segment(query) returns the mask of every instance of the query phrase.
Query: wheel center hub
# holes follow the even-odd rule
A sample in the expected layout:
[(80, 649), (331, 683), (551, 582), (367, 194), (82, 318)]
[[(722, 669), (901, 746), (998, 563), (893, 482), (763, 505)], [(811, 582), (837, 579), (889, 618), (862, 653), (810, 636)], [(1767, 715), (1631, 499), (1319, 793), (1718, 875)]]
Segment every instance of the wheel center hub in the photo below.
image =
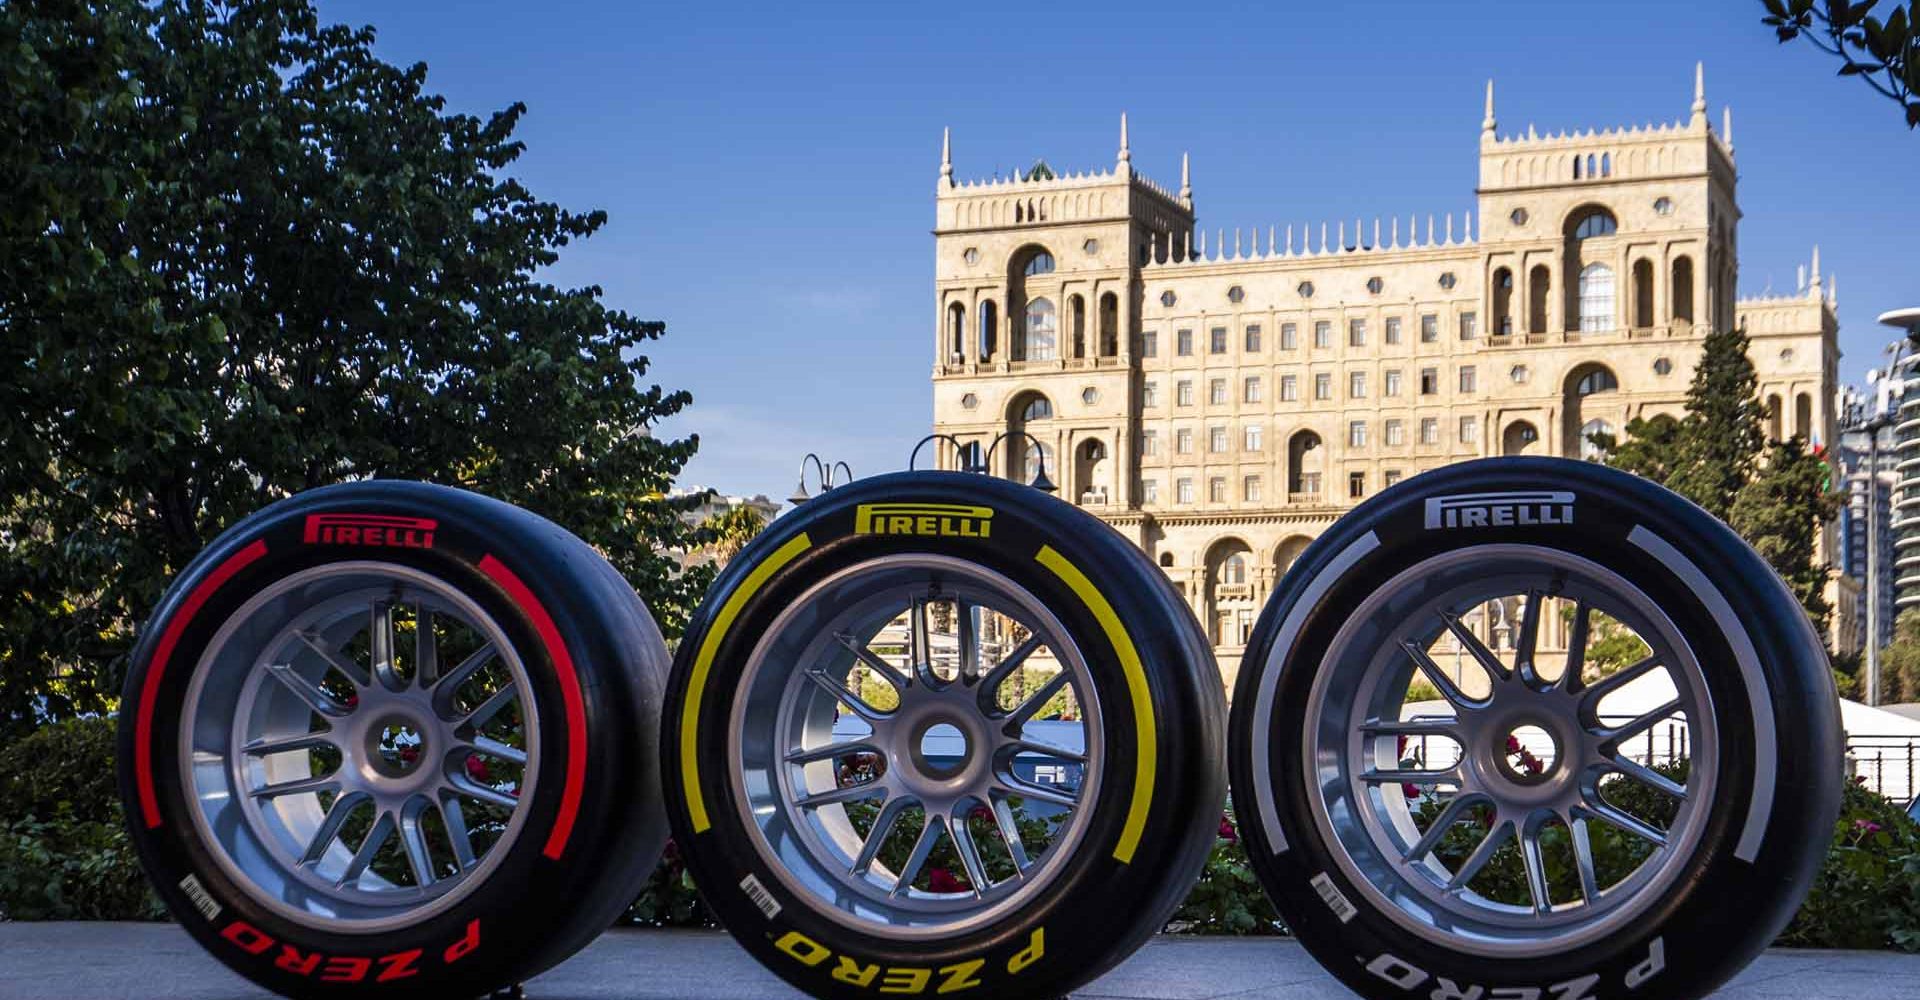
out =
[(909, 755), (914, 769), (922, 776), (937, 781), (948, 780), (966, 770), (971, 762), (973, 747), (959, 719), (942, 715), (933, 715), (924, 719), (911, 730)]
[(1549, 730), (1537, 724), (1528, 722), (1504, 729), (1496, 738), (1493, 756), (1503, 777), (1510, 781), (1523, 785), (1535, 785), (1545, 783), (1553, 778), (1562, 755), (1557, 740)]
[(427, 727), (406, 715), (393, 714), (376, 721), (368, 730), (368, 749), (367, 758), (375, 772), (387, 778), (400, 779), (413, 777), (428, 756), (429, 746)]

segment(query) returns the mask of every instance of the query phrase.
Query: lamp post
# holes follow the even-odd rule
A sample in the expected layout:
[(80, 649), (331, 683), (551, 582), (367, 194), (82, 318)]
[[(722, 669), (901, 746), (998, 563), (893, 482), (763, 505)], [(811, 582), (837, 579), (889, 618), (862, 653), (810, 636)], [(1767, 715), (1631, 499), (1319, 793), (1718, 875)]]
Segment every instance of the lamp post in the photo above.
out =
[(1866, 485), (1864, 501), (1866, 560), (1866, 626), (1867, 636), (1864, 668), (1866, 676), (1865, 700), (1868, 706), (1878, 706), (1880, 690), (1880, 662), (1881, 632), (1879, 519), (1877, 515), (1879, 479), (1878, 448), (1880, 431), (1894, 423), (1897, 413), (1888, 396), (1895, 387), (1902, 345), (1897, 341), (1886, 348), (1890, 363), (1885, 373), (1869, 373), (1870, 395), (1847, 429), (1865, 432), (1867, 439)]
[(806, 502), (810, 497), (805, 488), (805, 476), (809, 462), (813, 465), (820, 491), (823, 493), (835, 487), (835, 471), (841, 469), (846, 469), (846, 480), (851, 481), (854, 477), (850, 466), (843, 461), (837, 462), (830, 465), (814, 453), (810, 452), (801, 459), (798, 484), (795, 491), (787, 500), (796, 506)]
[(914, 471), (917, 461), (917, 457), (923, 447), (936, 439), (946, 441), (954, 447), (959, 471), (970, 473), (985, 473), (989, 471), (985, 463), (977, 464), (969, 461), (966, 443), (950, 434), (936, 432), (928, 435), (918, 442), (910, 455), (909, 471)]
[(1019, 436), (1036, 446), (1038, 458), (1035, 476), (1029, 485), (1036, 489), (1049, 493), (1057, 492), (1058, 488), (1047, 476), (1045, 467), (1046, 457), (1045, 446), (1037, 437), (1023, 430), (1003, 432), (995, 438), (988, 448), (984, 462), (985, 470), (991, 470), (993, 454), (999, 443), (1012, 436)]

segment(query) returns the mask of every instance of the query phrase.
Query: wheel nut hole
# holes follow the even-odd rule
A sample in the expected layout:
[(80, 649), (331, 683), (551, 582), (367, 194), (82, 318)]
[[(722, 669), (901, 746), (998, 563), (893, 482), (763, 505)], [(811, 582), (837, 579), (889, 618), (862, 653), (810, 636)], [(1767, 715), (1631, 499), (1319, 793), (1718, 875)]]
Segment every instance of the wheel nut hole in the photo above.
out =
[(1509, 731), (1496, 748), (1496, 757), (1510, 779), (1523, 783), (1534, 783), (1546, 780), (1551, 776), (1559, 755), (1557, 744), (1552, 735), (1542, 727), (1529, 724), (1516, 727)]

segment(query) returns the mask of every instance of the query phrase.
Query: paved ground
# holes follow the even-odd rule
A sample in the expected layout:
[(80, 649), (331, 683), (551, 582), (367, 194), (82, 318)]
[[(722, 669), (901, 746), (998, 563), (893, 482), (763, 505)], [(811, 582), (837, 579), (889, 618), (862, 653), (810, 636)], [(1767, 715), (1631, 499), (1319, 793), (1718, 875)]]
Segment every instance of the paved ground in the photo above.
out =
[[(171, 924), (0, 924), (0, 1000), (253, 1000), (267, 996), (215, 962)], [(720, 934), (704, 932), (613, 931), (561, 967), (529, 983), (528, 996), (537, 1000), (628, 998), (632, 1000), (794, 1000), (797, 996)], [(1075, 996), (1081, 1000), (1335, 1000), (1352, 996), (1323, 973), (1298, 945), (1288, 941), (1163, 937), (1155, 940), (1118, 969)], [(1920, 957), (1860, 952), (1773, 951), (1716, 995), (1719, 1000), (1902, 1000), (1920, 997)]]

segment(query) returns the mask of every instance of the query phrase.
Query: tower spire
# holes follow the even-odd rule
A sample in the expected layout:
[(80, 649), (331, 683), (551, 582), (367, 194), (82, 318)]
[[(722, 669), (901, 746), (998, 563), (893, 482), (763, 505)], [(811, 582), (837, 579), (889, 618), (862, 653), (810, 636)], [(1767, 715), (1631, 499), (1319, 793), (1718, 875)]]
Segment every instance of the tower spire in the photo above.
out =
[(1817, 244), (1813, 248), (1809, 286), (1813, 298), (1821, 297), (1821, 288), (1822, 284), (1820, 250)]
[(943, 128), (943, 147), (942, 152), (941, 177), (951, 185), (953, 174), (953, 169), (951, 157), (951, 127)]
[(1190, 202), (1192, 197), (1192, 191), (1190, 179), (1190, 157), (1188, 153), (1183, 152), (1181, 172), (1181, 187), (1178, 196), (1184, 201)]
[(1123, 164), (1130, 162), (1131, 157), (1128, 128), (1127, 114), (1123, 111), (1120, 118), (1120, 142), (1117, 157), (1117, 162)]
[(1731, 105), (1725, 105), (1723, 109), (1722, 140), (1730, 151), (1733, 147), (1733, 134), (1731, 110)]
[(1707, 108), (1704, 83), (1704, 62), (1696, 62), (1696, 69), (1694, 87), (1694, 94), (1691, 110), (1692, 117), (1696, 123), (1704, 125)]
[(1498, 125), (1495, 113), (1495, 93), (1494, 80), (1489, 78), (1486, 85), (1485, 110), (1482, 125), (1483, 133), (1493, 133)]

